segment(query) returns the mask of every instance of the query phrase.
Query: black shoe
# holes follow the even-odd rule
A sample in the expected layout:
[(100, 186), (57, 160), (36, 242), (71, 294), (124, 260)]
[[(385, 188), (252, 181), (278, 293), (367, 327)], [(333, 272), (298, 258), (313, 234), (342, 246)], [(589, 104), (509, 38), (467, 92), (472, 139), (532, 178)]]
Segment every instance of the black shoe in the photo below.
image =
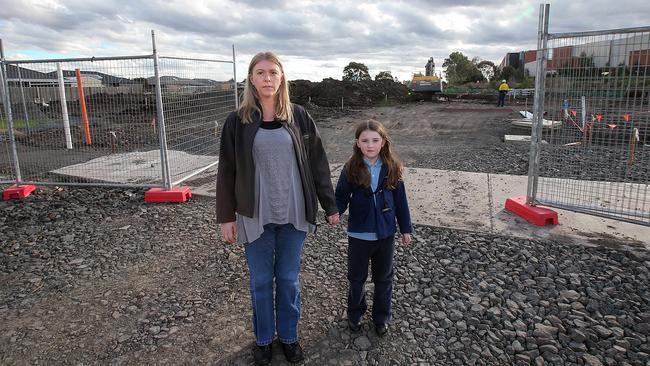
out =
[(350, 320), (348, 320), (348, 324), (349, 328), (352, 332), (357, 332), (361, 330), (361, 326), (360, 322), (354, 322)]
[(284, 355), (287, 361), (291, 363), (295, 363), (303, 361), (304, 357), (302, 349), (298, 341), (290, 344), (281, 343)]
[(381, 325), (376, 325), (375, 329), (376, 333), (379, 337), (383, 337), (384, 336), (388, 333), (388, 329), (387, 325), (383, 324)]
[(271, 344), (263, 346), (255, 345), (253, 349), (253, 357), (256, 365), (267, 365), (271, 363), (272, 357), (272, 348)]

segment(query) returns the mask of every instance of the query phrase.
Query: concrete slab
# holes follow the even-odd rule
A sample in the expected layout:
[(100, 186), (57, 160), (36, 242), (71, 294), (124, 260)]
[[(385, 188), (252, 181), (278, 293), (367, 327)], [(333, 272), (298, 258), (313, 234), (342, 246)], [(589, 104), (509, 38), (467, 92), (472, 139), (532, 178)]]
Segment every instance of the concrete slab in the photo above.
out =
[(469, 173), (453, 171), (407, 168), (404, 177), (409, 197), (409, 203), (411, 210), (412, 220), (417, 223), (437, 226), (485, 231), (490, 231), (492, 226), (491, 221), (491, 207), (489, 187), (485, 180), (485, 175), (477, 173)]
[[(52, 173), (63, 176), (78, 177), (93, 181), (130, 184), (163, 184), (160, 151), (155, 150), (124, 153), (117, 153), (97, 158), (83, 163), (71, 165), (51, 171)], [(210, 164), (216, 163), (217, 158), (213, 156), (193, 155), (182, 151), (168, 150), (168, 157), (172, 181), (177, 181)]]
[(530, 224), (521, 218), (504, 209), (505, 200), (510, 197), (525, 195), (528, 176), (519, 176), (409, 168), (405, 176), (413, 218), (417, 223), (475, 231), (486, 231), (498, 234), (535, 239), (547, 239), (570, 240), (593, 243), (616, 240), (625, 242), (631, 245), (643, 245), (650, 250), (650, 228), (647, 227), (565, 210), (553, 209), (558, 213), (559, 225), (539, 227)]
[[(540, 227), (534, 226), (504, 209), (505, 200), (510, 197), (526, 195), (527, 176), (520, 176), (413, 168), (406, 168), (405, 177), (413, 221), (422, 224), (473, 231), (490, 232), (502, 235), (536, 239), (553, 239), (586, 243), (607, 243), (617, 241), (636, 246), (640, 245), (650, 249), (650, 227), (642, 226), (565, 210), (556, 209), (559, 219), (559, 225)], [(56, 170), (57, 174), (73, 175), (84, 178), (119, 183), (143, 182), (158, 178), (160, 174), (158, 151), (124, 154), (117, 154)], [(193, 194), (214, 197), (216, 184), (216, 165), (185, 181), (181, 186), (190, 187)], [(170, 156), (170, 166), (176, 177), (193, 172), (190, 159), (198, 159), (203, 164), (214, 162), (214, 157), (199, 157), (180, 152), (172, 152)], [(332, 164), (332, 182), (336, 184), (343, 164)], [(650, 202), (641, 203), (641, 207), (650, 207)]]
[(530, 143), (531, 139), (531, 136), (521, 135), (504, 135), (504, 141), (509, 142), (509, 141), (516, 142), (526, 142)]

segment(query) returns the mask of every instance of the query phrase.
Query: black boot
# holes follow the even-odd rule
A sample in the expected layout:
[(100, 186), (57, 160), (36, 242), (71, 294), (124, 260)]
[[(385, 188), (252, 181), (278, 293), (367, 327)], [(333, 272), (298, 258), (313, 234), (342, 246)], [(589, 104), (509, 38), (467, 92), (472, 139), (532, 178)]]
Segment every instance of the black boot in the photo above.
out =
[(375, 329), (376, 333), (379, 337), (381, 337), (385, 336), (388, 332), (388, 327), (386, 324), (382, 324), (380, 325), (376, 325)]
[(354, 322), (350, 320), (348, 320), (348, 324), (349, 328), (352, 332), (359, 332), (361, 328), (361, 326), (360, 322)]
[(271, 344), (263, 346), (255, 345), (253, 348), (253, 357), (256, 365), (267, 365), (271, 363), (272, 357), (272, 348)]
[(298, 341), (290, 344), (281, 343), (283, 351), (287, 361), (291, 363), (295, 363), (303, 361), (304, 357), (302, 349)]

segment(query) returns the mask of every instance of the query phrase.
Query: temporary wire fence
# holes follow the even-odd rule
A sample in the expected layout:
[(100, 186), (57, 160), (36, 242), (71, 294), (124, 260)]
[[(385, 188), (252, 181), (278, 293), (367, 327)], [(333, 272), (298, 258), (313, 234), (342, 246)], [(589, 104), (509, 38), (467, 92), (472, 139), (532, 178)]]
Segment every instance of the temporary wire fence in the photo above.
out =
[(155, 41), (153, 55), (39, 60), (2, 60), (2, 116), (0, 120), (0, 183), (52, 185), (89, 185), (129, 187), (163, 187), (168, 189), (216, 164), (218, 149), (217, 132), (227, 113), (236, 107), (234, 59), (226, 61), (163, 57), (156, 55)]
[[(538, 139), (534, 138), (531, 159), (531, 173), (529, 177), (529, 198), (536, 203), (644, 225), (650, 224), (650, 27), (587, 32), (554, 34), (543, 31), (544, 26), (540, 20), (542, 52), (538, 52), (538, 77), (542, 80), (535, 104), (542, 103), (543, 108), (536, 111)], [(545, 125), (554, 127), (542, 130), (541, 120), (556, 121)]]
[(228, 71), (232, 72), (232, 63), (206, 60), (183, 58), (160, 57), (161, 74), (173, 76), (161, 78), (162, 93), (166, 130), (166, 137), (173, 184), (175, 185), (215, 165), (219, 150), (219, 135), (222, 123), (230, 112), (235, 109), (233, 80), (217, 81), (213, 79), (213, 75), (228, 75)]

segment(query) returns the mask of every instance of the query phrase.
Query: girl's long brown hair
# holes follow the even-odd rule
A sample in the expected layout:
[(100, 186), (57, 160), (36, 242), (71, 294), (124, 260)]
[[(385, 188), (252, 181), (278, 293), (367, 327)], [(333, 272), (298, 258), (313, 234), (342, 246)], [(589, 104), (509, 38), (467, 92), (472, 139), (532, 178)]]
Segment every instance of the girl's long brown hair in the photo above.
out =
[[(356, 142), (364, 131), (368, 130), (376, 132), (381, 136), (385, 143), (380, 152), (380, 158), (383, 164), (387, 166), (388, 171), (385, 189), (396, 189), (398, 181), (402, 179), (402, 175), (403, 165), (398, 159), (393, 151), (391, 139), (388, 135), (386, 128), (378, 121), (372, 119), (361, 123), (357, 127), (355, 133), (355, 142), (353, 148), (353, 153), (347, 162), (344, 168), (349, 182), (354, 185), (365, 187), (370, 187), (371, 179), (369, 171), (364, 162), (362, 153)], [(380, 188), (383, 182), (379, 182)]]

